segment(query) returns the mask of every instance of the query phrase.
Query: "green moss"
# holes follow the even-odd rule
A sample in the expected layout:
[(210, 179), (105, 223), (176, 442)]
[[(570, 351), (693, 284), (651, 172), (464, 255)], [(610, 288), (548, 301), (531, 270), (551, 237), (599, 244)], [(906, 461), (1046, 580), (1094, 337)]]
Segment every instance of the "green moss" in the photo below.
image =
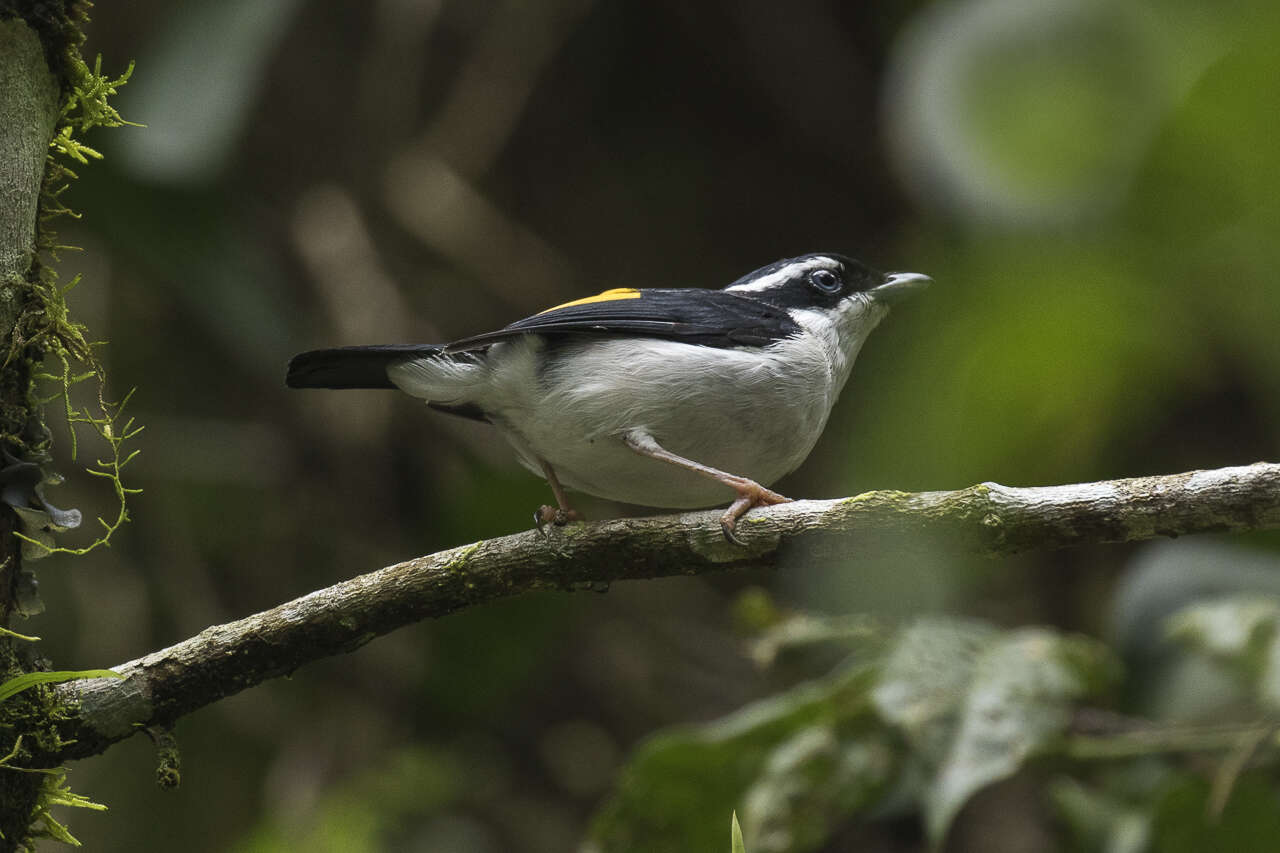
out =
[[(84, 807), (102, 811), (105, 807), (70, 791), (66, 785), (66, 770), (60, 767), (46, 768), (28, 766), (41, 761), (41, 756), (57, 754), (65, 745), (57, 730), (57, 721), (69, 712), (61, 703), (51, 685), (41, 683), (0, 703), (0, 732), (23, 732), (0, 742), (0, 748), (6, 751), (0, 759), (0, 803), (26, 810), (26, 836), (17, 849), (31, 849), (35, 839), (50, 838), (78, 846), (78, 842), (65, 826), (52, 816), (50, 809), (56, 806)], [(39, 784), (31, 785), (32, 774), (39, 776)]]
[(456, 555), (442, 566), (442, 570), (447, 573), (462, 573), (466, 568), (470, 557), (484, 544), (482, 540), (460, 549)]
[(891, 505), (900, 504), (913, 497), (912, 493), (898, 490), (872, 490), (845, 499), (841, 502), (846, 505), (869, 503), (883, 505)]
[(171, 729), (152, 728), (147, 730), (156, 746), (157, 752), (157, 764), (156, 779), (158, 787), (164, 790), (173, 790), (180, 786), (181, 778), (181, 757), (179, 747)]
[[(44, 406), (60, 401), (65, 411), (73, 461), (79, 457), (77, 429), (87, 427), (108, 452), (85, 470), (109, 483), (117, 505), (113, 519), (99, 517), (100, 535), (88, 545), (78, 548), (54, 548), (19, 533), (22, 539), (47, 553), (82, 554), (107, 543), (114, 531), (128, 519), (128, 496), (139, 491), (125, 486), (121, 472), (137, 453), (125, 447), (142, 429), (123, 414), (129, 395), (117, 403), (108, 400), (106, 371), (94, 351), (101, 344), (89, 341), (86, 327), (72, 318), (65, 295), (80, 282), (78, 277), (62, 285), (54, 267), (44, 259), (56, 261), (60, 250), (71, 248), (60, 244), (54, 226), (60, 218), (77, 216), (60, 198), (76, 175), (68, 163), (87, 163), (102, 156), (82, 142), (83, 135), (96, 127), (116, 127), (127, 123), (109, 102), (133, 71), (132, 62), (124, 74), (113, 78), (102, 74), (100, 56), (91, 70), (79, 55), (82, 38), (78, 32), (64, 42), (64, 54), (58, 64), (64, 84), (64, 95), (46, 163), (36, 233), (37, 256), (25, 280), (19, 283), (22, 303), (5, 358), (5, 366), (21, 362), (26, 369), (4, 372), (27, 379), (25, 392), (8, 396), (9, 400), (25, 399), (25, 407), (11, 404), (0, 411), (0, 439), (19, 457), (34, 461), (48, 461), (52, 437), (43, 415)], [(72, 386), (94, 379), (97, 387), (94, 402), (83, 406), (72, 402)], [(85, 20), (81, 7), (63, 13)], [(53, 363), (54, 370), (39, 370), (39, 365)]]

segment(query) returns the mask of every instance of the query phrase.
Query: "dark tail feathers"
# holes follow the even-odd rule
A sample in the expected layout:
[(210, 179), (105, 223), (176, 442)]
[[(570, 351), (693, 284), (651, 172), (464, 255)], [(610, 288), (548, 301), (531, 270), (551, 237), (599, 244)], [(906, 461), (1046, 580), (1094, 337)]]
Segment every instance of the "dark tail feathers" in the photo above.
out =
[(294, 388), (367, 389), (395, 388), (386, 375), (386, 369), (391, 363), (407, 357), (426, 356), (441, 352), (443, 347), (437, 345), (408, 344), (400, 345), (356, 346), (317, 350), (301, 353), (290, 360), (285, 385)]

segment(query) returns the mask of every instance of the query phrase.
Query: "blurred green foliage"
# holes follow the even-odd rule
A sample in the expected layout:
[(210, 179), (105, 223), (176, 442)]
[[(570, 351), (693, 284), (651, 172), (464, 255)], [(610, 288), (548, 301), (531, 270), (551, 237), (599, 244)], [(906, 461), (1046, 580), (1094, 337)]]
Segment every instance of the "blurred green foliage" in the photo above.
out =
[[(606, 286), (717, 286), (776, 258), (827, 248), (932, 276), (938, 284), (876, 331), (812, 459), (778, 488), (796, 497), (842, 496), (870, 488), (939, 489), (984, 481), (1042, 484), (1209, 467), (1280, 457), (1279, 264), (1280, 12), (1265, 0), (1085, 0), (838, 3), (398, 0), (218, 5), (148, 1), (97, 10), (88, 52), (140, 63), (118, 106), (138, 127), (90, 140), (108, 159), (86, 170), (67, 201), (86, 216), (66, 237), (88, 251), (63, 260), (63, 275), (84, 274), (71, 307), (109, 346), (102, 356), (148, 426), (131, 529), (75, 572), (41, 567), (46, 613), (31, 626), (58, 667), (108, 666), (347, 576), (431, 550), (523, 529), (545, 490), (482, 425), (455, 423), (391, 396), (286, 394), (282, 366), (293, 352), (319, 345), (455, 338)], [(1086, 549), (986, 563), (923, 547), (910, 559), (855, 541), (841, 560), (817, 564), (798, 555), (776, 576), (616, 584), (607, 595), (535, 595), (408, 629), (182, 720), (183, 787), (156, 792), (151, 749), (139, 738), (76, 766), (74, 784), (112, 811), (76, 820), (75, 833), (92, 849), (566, 851), (589, 833), (603, 849), (723, 849), (725, 819), (736, 809), (747, 849), (916, 851), (944, 835), (949, 850), (1269, 850), (1277, 790), (1271, 678), (1280, 537), (1260, 533), (1247, 542)], [(732, 603), (742, 586), (770, 586), (767, 607), (754, 606), (772, 654), (735, 632)], [(72, 476), (62, 501), (96, 514), (98, 496)], [(642, 511), (592, 502), (591, 518)]]
[(877, 658), (843, 667), (831, 675), (748, 707), (723, 720), (688, 732), (670, 732), (643, 745), (620, 780), (620, 793), (598, 816), (591, 837), (601, 851), (673, 851), (712, 846), (711, 827), (703, 817), (740, 804), (753, 851), (801, 852), (821, 849), (837, 826), (851, 816), (890, 808), (920, 810), (933, 842), (940, 842), (958, 811), (977, 791), (1018, 771), (1028, 759), (1046, 750), (1067, 729), (1072, 702), (1095, 694), (1114, 677), (1115, 666), (1097, 642), (1034, 628), (1003, 632), (980, 622), (930, 619), (903, 628)]

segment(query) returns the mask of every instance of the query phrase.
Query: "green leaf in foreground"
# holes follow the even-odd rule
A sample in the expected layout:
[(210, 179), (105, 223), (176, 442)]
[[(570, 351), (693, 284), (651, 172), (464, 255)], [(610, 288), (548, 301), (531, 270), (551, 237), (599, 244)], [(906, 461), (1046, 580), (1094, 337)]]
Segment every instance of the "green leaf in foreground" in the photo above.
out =
[(999, 636), (999, 631), (991, 625), (973, 620), (926, 618), (917, 621), (901, 631), (886, 653), (872, 697), (876, 710), (884, 721), (900, 730), (911, 747), (913, 760), (934, 767), (941, 763), (949, 749), (957, 726), (960, 706), (971, 680), (975, 661)]
[(1066, 636), (1044, 629), (1031, 628), (1008, 632), (990, 645), (976, 660), (960, 709), (959, 723), (946, 756), (927, 788), (923, 803), (927, 833), (934, 842), (941, 841), (958, 811), (977, 791), (1016, 772), (1028, 760), (1056, 739), (1069, 723), (1074, 702), (1094, 692), (1113, 670), (1106, 650), (1096, 642), (1083, 637)]
[(970, 620), (925, 618), (904, 629), (886, 656), (872, 699), (883, 721), (899, 729), (912, 749), (907, 760), (919, 782), (907, 793), (919, 798), (929, 838), (940, 842), (958, 811), (977, 791), (1016, 772), (1024, 762), (1060, 734), (1070, 718), (1073, 702), (1089, 693), (1113, 669), (1103, 646), (1087, 638), (1066, 636), (1043, 628), (1003, 632), (988, 624)]
[(111, 670), (98, 669), (94, 670), (39, 672), (26, 673), (11, 679), (0, 685), (0, 703), (20, 692), (38, 684), (55, 683), (79, 679), (102, 678), (121, 679), (125, 677)]
[(683, 727), (660, 734), (639, 747), (623, 774), (616, 796), (597, 814), (590, 832), (591, 849), (609, 853), (640, 850), (662, 853), (716, 848), (723, 844), (722, 826), (705, 818), (747, 802), (743, 819), (755, 853), (813, 850), (830, 833), (832, 821), (843, 819), (875, 800), (897, 772), (890, 734), (883, 731), (868, 701), (876, 673), (869, 666), (844, 667), (824, 679), (802, 684), (780, 695), (750, 705), (721, 720), (706, 725)]
[(820, 848), (840, 823), (879, 800), (889, 781), (897, 776), (899, 745), (887, 732), (868, 732), (842, 736), (839, 726), (829, 725), (802, 729), (773, 749), (755, 783), (745, 792), (744, 811), (754, 853), (789, 853)]
[(752, 839), (752, 853), (804, 853), (822, 848), (839, 825), (860, 814), (874, 813), (887, 802), (920, 810), (930, 839), (938, 843), (963, 805), (979, 790), (1018, 771), (1026, 761), (1054, 742), (1069, 723), (1075, 701), (1093, 693), (1115, 673), (1113, 660), (1101, 643), (1040, 628), (1007, 631), (973, 620), (923, 619), (897, 633), (879, 662), (846, 665), (825, 678), (803, 684), (708, 725), (678, 728), (652, 738), (637, 750), (621, 779), (618, 792), (594, 820), (588, 849), (605, 853), (642, 850), (660, 853), (717, 848), (724, 840), (707, 816), (741, 807), (744, 835)]
[(741, 829), (738, 820), (736, 811), (732, 813), (731, 826), (731, 853), (746, 853)]

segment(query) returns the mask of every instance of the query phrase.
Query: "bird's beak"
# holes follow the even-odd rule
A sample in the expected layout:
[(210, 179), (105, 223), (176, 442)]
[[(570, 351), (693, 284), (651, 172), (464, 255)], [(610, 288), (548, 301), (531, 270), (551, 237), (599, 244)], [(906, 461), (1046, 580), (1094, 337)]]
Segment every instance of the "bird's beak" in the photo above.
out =
[(870, 291), (871, 295), (878, 301), (888, 304), (894, 304), (910, 295), (927, 288), (932, 281), (929, 276), (917, 273), (903, 272), (886, 273), (884, 283)]

